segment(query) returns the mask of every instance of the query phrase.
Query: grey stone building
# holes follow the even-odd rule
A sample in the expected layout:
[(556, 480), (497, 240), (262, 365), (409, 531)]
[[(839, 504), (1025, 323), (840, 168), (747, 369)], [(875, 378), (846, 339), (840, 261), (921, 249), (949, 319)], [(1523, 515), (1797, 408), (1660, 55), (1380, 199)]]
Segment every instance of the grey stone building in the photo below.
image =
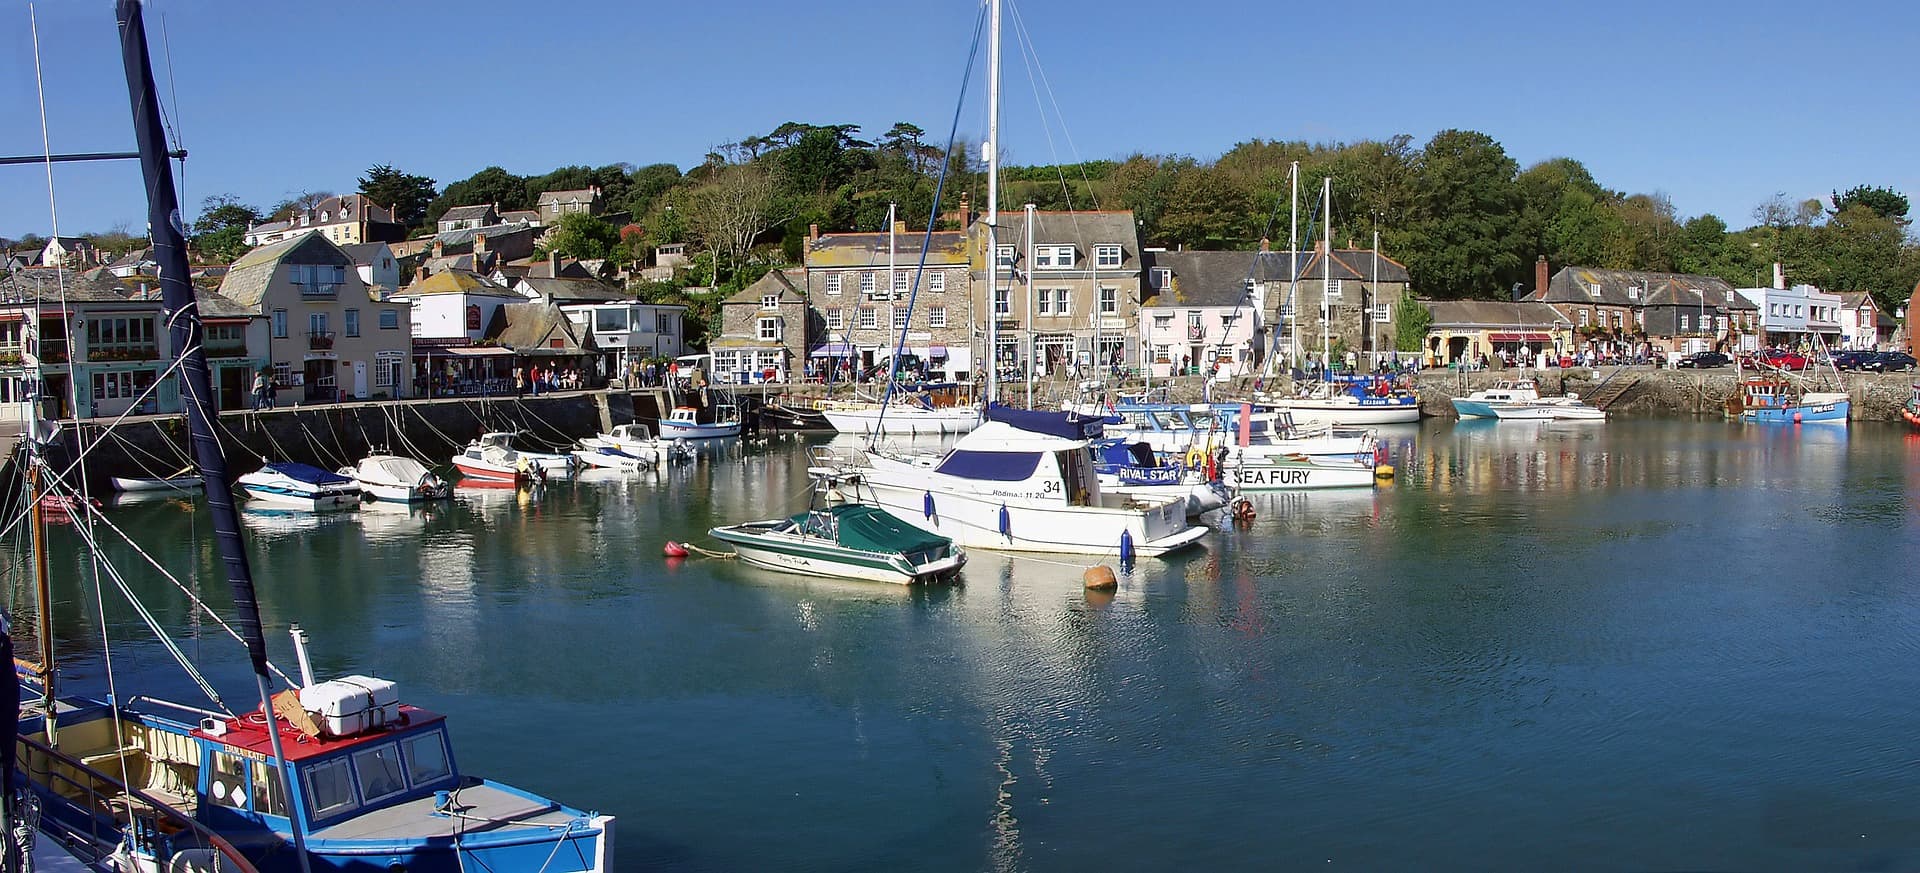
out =
[(804, 292), (818, 318), (819, 332), (807, 338), (810, 360), (817, 372), (834, 365), (867, 369), (889, 358), (895, 348), (919, 358), (930, 377), (964, 379), (972, 372), (975, 323), (969, 273), (966, 234), (959, 231), (916, 232), (897, 221), (893, 232), (821, 233), (811, 228), (805, 256)]
[(713, 358), (713, 381), (720, 384), (764, 381), (770, 371), (777, 382), (792, 381), (805, 365), (812, 319), (804, 289), (807, 273), (802, 267), (775, 270), (722, 303), (720, 333), (708, 345)]
[(1002, 212), (993, 256), (993, 283), (989, 284), (988, 227), (977, 220), (969, 228), (969, 258), (972, 277), (971, 306), (980, 316), (974, 349), (984, 356), (989, 318), (995, 334), (995, 359), (1001, 368), (1031, 373), (1036, 366), (1050, 374), (1063, 374), (1070, 361), (1085, 369), (1096, 361), (1140, 360), (1137, 324), (1142, 297), (1143, 251), (1131, 210), (1080, 212)]

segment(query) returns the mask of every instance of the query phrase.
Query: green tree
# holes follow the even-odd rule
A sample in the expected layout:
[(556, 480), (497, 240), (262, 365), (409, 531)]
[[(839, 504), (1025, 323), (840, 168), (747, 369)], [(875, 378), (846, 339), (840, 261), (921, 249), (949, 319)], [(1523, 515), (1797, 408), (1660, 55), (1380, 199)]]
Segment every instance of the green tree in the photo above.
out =
[(248, 250), (244, 238), (247, 228), (261, 219), (258, 209), (242, 202), (233, 194), (216, 194), (203, 199), (201, 216), (192, 225), (192, 247), (205, 258), (229, 263)]
[(1836, 191), (1831, 196), (1831, 214), (1836, 217), (1855, 205), (1863, 205), (1883, 217), (1899, 223), (1903, 228), (1906, 224), (1910, 206), (1908, 198), (1888, 188), (1860, 185), (1850, 189), (1843, 194)]
[(1431, 311), (1409, 295), (1402, 297), (1395, 308), (1395, 350), (1402, 352), (1418, 352), (1422, 350), (1433, 320)]
[(1518, 166), (1496, 141), (1479, 132), (1447, 130), (1433, 136), (1415, 162), (1418, 181), (1410, 228), (1397, 236), (1416, 286), (1423, 293), (1444, 299), (1499, 295), (1524, 272), (1521, 250), (1528, 246), (1518, 233), (1518, 194), (1514, 181)]
[(425, 220), (429, 204), (436, 198), (435, 181), (427, 177), (403, 173), (387, 163), (369, 167), (366, 176), (358, 178), (359, 192), (377, 204), (392, 208), (396, 222), (410, 227), (420, 224)]
[(542, 253), (561, 253), (575, 258), (594, 259), (609, 257), (621, 242), (618, 230), (601, 218), (585, 213), (568, 213), (560, 218), (541, 246)]
[(497, 204), (500, 210), (523, 210), (531, 208), (534, 200), (526, 194), (527, 182), (525, 178), (508, 172), (497, 166), (490, 166), (465, 179), (449, 184), (430, 204), (427, 211), (427, 220), (436, 221), (448, 210), (457, 206), (488, 204)]

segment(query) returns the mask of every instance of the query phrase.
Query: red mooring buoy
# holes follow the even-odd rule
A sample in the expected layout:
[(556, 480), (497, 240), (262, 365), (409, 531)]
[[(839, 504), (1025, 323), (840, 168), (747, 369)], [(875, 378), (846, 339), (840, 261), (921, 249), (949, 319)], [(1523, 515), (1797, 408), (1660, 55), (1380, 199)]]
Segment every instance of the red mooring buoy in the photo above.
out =
[(667, 541), (663, 548), (663, 552), (666, 557), (673, 558), (683, 558), (689, 555), (688, 549), (682, 544), (672, 541)]

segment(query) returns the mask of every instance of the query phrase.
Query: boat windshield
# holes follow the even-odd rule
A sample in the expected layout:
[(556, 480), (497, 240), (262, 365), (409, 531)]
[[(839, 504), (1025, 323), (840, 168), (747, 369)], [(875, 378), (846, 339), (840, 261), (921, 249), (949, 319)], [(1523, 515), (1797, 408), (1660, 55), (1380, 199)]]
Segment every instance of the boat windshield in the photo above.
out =
[(1000, 481), (1023, 481), (1032, 477), (1039, 463), (1040, 452), (992, 452), (955, 449), (936, 468), (937, 472), (969, 479)]

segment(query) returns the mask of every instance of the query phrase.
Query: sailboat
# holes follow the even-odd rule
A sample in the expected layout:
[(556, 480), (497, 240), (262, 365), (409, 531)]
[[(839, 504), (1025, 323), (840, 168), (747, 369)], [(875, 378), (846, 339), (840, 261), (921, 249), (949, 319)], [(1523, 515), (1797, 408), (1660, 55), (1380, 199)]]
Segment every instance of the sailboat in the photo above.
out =
[[(101, 870), (391, 870), (426, 871), (510, 870), (605, 871), (611, 863), (613, 817), (576, 809), (520, 789), (469, 776), (459, 768), (445, 717), (403, 703), (393, 683), (363, 675), (317, 682), (308, 663), (304, 634), (292, 627), (301, 680), (276, 695), (248, 558), (222, 452), (213, 427), (210, 386), (197, 303), (188, 279), (186, 252), (148, 55), (142, 13), (138, 0), (117, 0), (117, 17), (149, 207), (149, 230), (160, 269), (164, 316), (176, 352), (189, 432), (234, 601), (236, 633), (247, 649), (261, 705), (236, 715), (182, 658), (217, 710), (134, 695), (108, 700), (55, 696), (53, 661), (43, 657), (40, 705), (21, 723), (19, 775), (41, 808), (41, 829), (78, 848)], [(42, 622), (45, 626), (44, 568), (41, 575)]]

